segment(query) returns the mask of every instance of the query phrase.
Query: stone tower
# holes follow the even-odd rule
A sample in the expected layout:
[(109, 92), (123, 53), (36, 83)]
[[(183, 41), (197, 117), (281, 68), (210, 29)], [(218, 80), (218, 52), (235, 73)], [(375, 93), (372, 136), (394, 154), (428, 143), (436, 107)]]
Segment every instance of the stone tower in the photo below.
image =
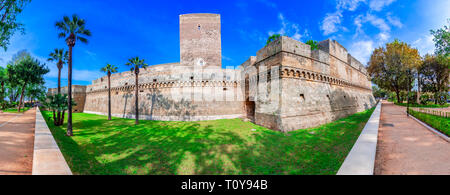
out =
[(220, 67), (222, 66), (221, 45), (221, 23), (219, 14), (186, 14), (184, 15), (180, 15), (180, 65), (192, 66), (197, 65), (207, 67), (215, 66)]

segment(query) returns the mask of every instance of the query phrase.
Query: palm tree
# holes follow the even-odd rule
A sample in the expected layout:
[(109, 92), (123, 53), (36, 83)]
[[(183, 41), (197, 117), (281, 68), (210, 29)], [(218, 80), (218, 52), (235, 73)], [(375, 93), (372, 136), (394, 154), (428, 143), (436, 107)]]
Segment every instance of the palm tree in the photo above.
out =
[(50, 53), (49, 56), (50, 56), (47, 60), (51, 62), (55, 61), (58, 69), (58, 94), (62, 93), (61, 92), (61, 71), (68, 58), (68, 52), (63, 49), (54, 49), (54, 52)]
[(111, 120), (111, 89), (110, 78), (112, 73), (116, 73), (118, 68), (116, 66), (109, 64), (108, 63), (105, 67), (101, 68), (101, 71), (107, 73), (108, 79), (108, 120)]
[(138, 101), (138, 91), (139, 93), (138, 86), (139, 86), (138, 81), (139, 69), (142, 68), (146, 69), (147, 66), (148, 68), (148, 64), (146, 64), (144, 59), (139, 59), (139, 57), (135, 57), (128, 60), (128, 61), (125, 65), (129, 66), (131, 67), (131, 71), (134, 71), (135, 75), (135, 111), (136, 119), (135, 124), (138, 125), (139, 123), (139, 118)]
[(67, 136), (73, 136), (72, 121), (72, 48), (74, 47), (77, 40), (87, 44), (89, 42), (85, 36), (91, 36), (90, 30), (86, 29), (85, 24), (85, 20), (80, 18), (74, 13), (71, 18), (67, 16), (64, 16), (62, 21), (59, 21), (55, 23), (56, 28), (61, 32), (58, 35), (59, 38), (65, 38), (66, 43), (69, 47), (68, 70), (68, 119)]

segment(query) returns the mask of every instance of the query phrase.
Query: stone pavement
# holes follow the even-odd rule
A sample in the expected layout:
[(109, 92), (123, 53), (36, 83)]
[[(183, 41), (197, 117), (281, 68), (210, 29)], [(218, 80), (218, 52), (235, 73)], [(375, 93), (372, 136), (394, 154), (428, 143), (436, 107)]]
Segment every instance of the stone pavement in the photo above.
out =
[(412, 119), (407, 117), (405, 107), (397, 106), (389, 102), (383, 102), (381, 114), (378, 143), (375, 164), (375, 175), (417, 175), (419, 174), (446, 175), (450, 174), (450, 143), (439, 137)]
[(22, 114), (0, 113), (0, 175), (26, 175), (31, 174), (32, 170), (33, 151), (34, 143), (35, 110), (36, 109), (31, 109)]

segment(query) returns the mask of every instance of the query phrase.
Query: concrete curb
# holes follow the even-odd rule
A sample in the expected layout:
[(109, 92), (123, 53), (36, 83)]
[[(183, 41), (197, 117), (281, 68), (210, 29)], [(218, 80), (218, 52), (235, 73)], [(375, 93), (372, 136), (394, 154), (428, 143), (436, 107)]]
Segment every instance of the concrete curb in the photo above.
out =
[(437, 135), (443, 139), (448, 142), (450, 142), (450, 138), (444, 134), (430, 126), (418, 119), (411, 115), (409, 115), (409, 116), (423, 126), (429, 130), (433, 133)]
[(39, 107), (36, 110), (36, 116), (35, 135), (33, 161), (32, 175), (73, 175), (63, 156), (58, 146), (41, 113)]
[(338, 175), (373, 175), (374, 171), (376, 151), (378, 138), (378, 133), (382, 103), (379, 102), (369, 120), (365, 126), (361, 134), (348, 155), (344, 161), (337, 174)]

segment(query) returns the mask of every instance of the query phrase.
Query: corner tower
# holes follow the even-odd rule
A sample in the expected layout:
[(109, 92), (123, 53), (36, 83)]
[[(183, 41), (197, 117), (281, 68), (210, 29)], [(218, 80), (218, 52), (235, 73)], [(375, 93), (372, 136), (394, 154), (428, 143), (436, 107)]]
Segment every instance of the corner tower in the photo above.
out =
[(221, 23), (219, 14), (185, 14), (180, 16), (180, 65), (192, 66), (197, 65), (206, 67), (207, 66), (215, 66), (220, 67), (222, 66), (221, 45)]

